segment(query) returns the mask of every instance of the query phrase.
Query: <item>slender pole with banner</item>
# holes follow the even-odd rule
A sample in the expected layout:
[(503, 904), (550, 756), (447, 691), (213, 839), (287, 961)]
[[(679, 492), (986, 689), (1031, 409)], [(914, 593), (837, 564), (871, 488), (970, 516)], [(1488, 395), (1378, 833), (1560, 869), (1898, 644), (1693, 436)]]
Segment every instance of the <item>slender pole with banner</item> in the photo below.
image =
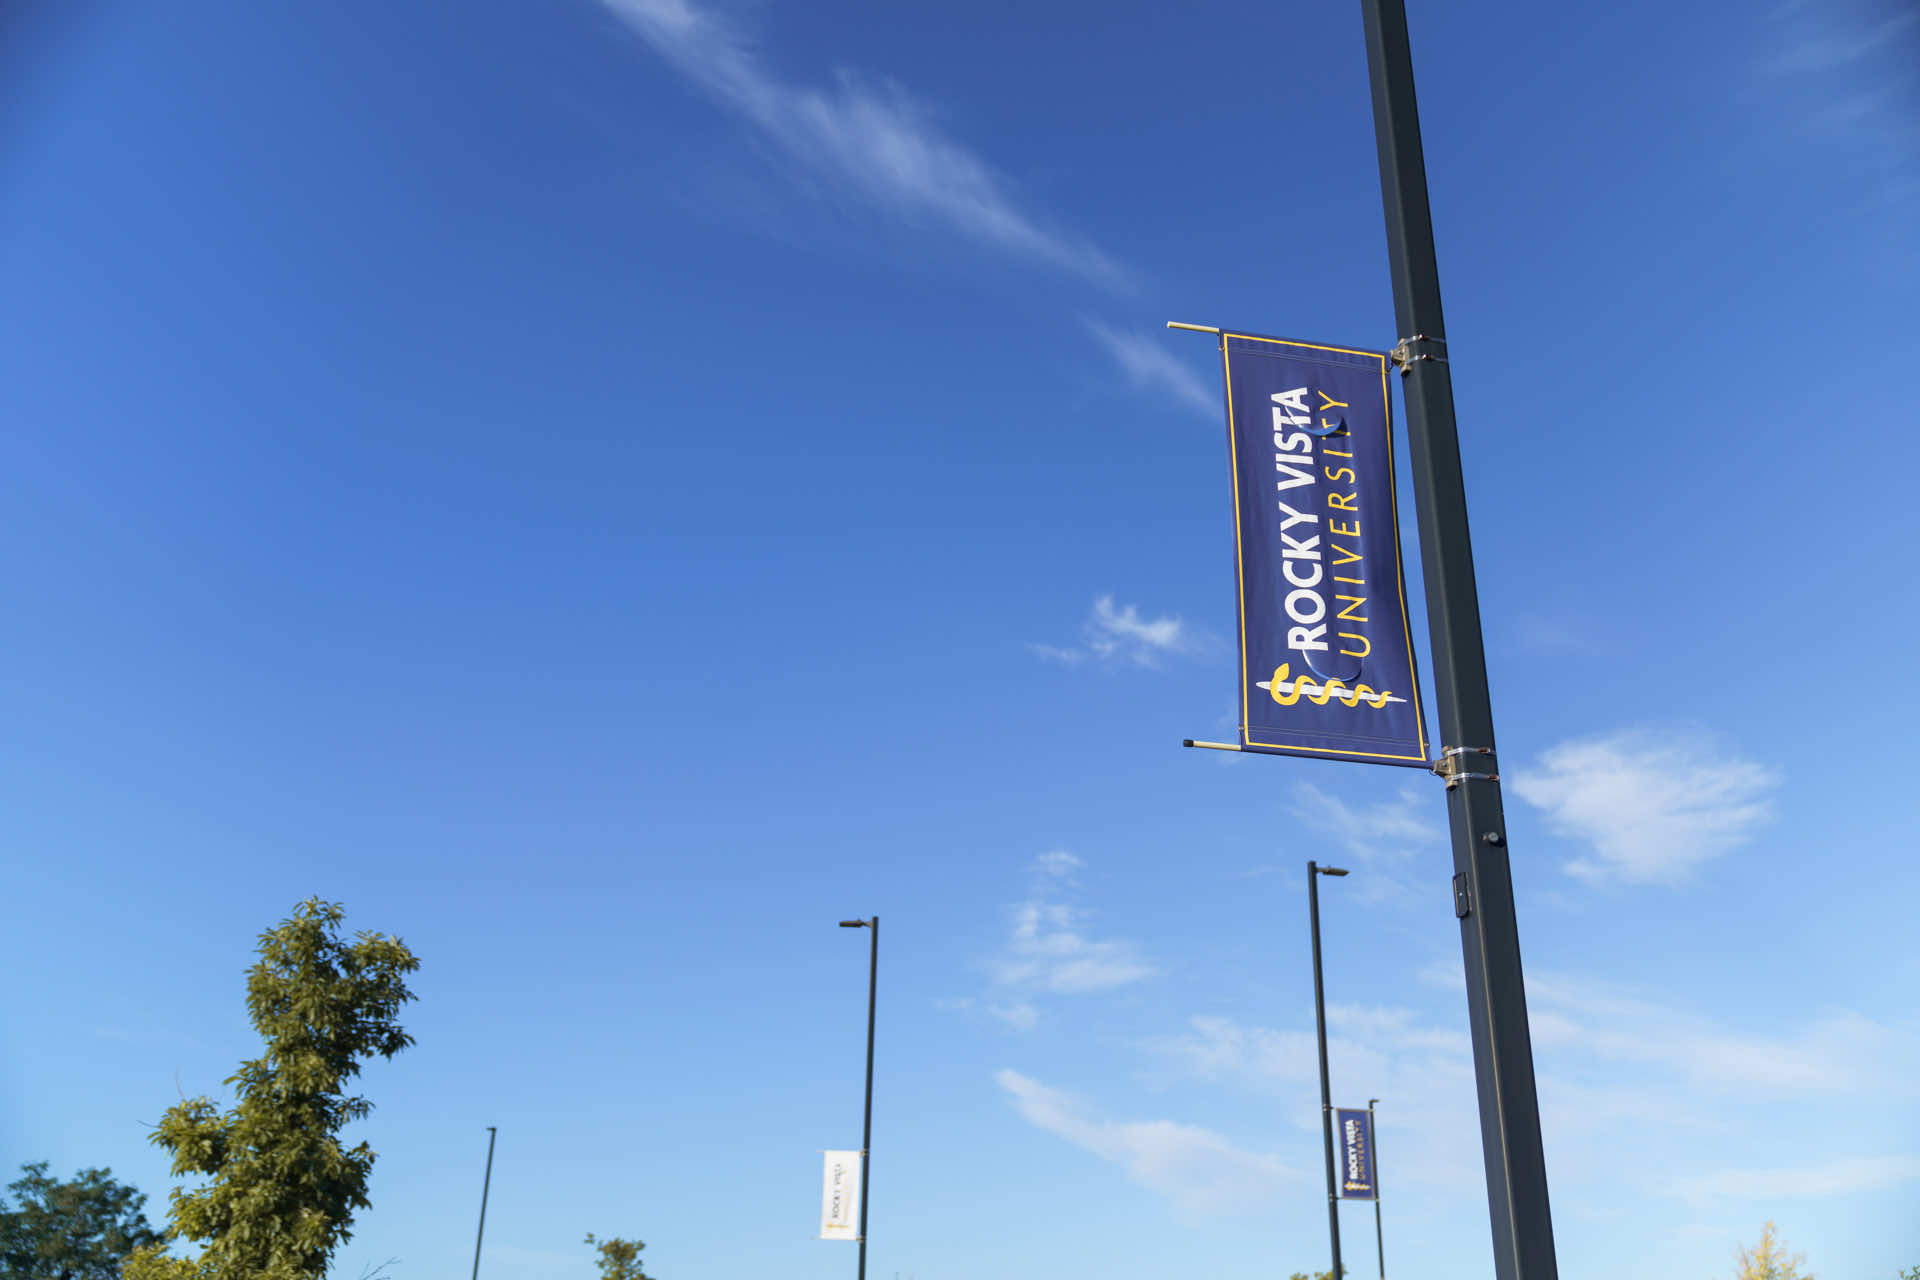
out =
[(1323, 1118), (1323, 1131), (1331, 1255), (1330, 1276), (1336, 1280), (1344, 1274), (1341, 1259), (1332, 1120), (1317, 891), (1319, 875), (1346, 876), (1347, 870), (1321, 866), (1309, 859), (1309, 899), (1319, 1071)]
[(866, 1056), (865, 1093), (863, 1122), (857, 1275), (858, 1280), (865, 1280), (866, 1270), (868, 1209), (871, 1157), (871, 1123), (877, 978), (878, 914), (867, 920), (842, 921), (840, 926), (852, 928), (865, 927), (870, 930), (870, 961)]
[(1468, 520), (1404, 0), (1362, 0), (1393, 292), (1400, 340), (1392, 355), (1403, 379), (1442, 749), (1435, 769), (1446, 781), (1454, 863), (1453, 894), (1462, 940), (1497, 1280), (1556, 1280), (1557, 1272), (1517, 926)]
[(1372, 1144), (1374, 1205), (1376, 1217), (1376, 1238), (1380, 1280), (1385, 1280), (1383, 1236), (1381, 1225), (1381, 1214), (1377, 1130), (1374, 1112), (1378, 1099), (1369, 1098), (1368, 1103), (1368, 1123), (1369, 1139)]
[(490, 1185), (490, 1177), (495, 1141), (497, 1137), (497, 1127), (489, 1126), (489, 1145), (483, 1184), (483, 1195), (476, 1238), (476, 1245), (472, 1276), (473, 1280), (477, 1280), (481, 1253), (481, 1244), (484, 1232), (484, 1222)]

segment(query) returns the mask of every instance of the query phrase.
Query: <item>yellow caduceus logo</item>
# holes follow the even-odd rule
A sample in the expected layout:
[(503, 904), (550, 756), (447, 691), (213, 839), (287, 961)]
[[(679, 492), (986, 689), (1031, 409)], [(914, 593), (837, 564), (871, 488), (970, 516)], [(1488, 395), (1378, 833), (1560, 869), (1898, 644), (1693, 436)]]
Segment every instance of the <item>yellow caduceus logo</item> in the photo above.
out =
[(1303, 696), (1316, 705), (1324, 705), (1331, 700), (1337, 700), (1350, 708), (1363, 702), (1376, 709), (1407, 700), (1385, 691), (1376, 691), (1363, 682), (1350, 687), (1337, 677), (1318, 682), (1308, 673), (1289, 680), (1290, 664), (1282, 663), (1274, 672), (1270, 680), (1257, 682), (1257, 687), (1267, 689), (1275, 703), (1285, 706), (1295, 705)]

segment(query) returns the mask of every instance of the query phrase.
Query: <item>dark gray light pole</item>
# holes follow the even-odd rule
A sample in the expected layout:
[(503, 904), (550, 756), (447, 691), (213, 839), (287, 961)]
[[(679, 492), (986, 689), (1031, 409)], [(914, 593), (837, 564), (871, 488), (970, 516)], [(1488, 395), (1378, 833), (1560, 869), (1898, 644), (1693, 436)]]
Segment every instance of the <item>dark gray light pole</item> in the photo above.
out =
[(1558, 1280), (1521, 963), (1477, 593), (1404, 0), (1362, 0), (1398, 337), (1394, 358), (1403, 376), (1442, 748), (1437, 770), (1446, 776), (1454, 863), (1453, 896), (1461, 931), (1497, 1280)]
[(866, 1270), (869, 1178), (871, 1159), (870, 1154), (878, 941), (878, 914), (867, 920), (840, 921), (840, 928), (866, 928), (870, 929), (870, 969), (866, 1057), (866, 1075), (862, 1146), (862, 1174), (859, 1209), (858, 1280), (865, 1280)]
[(1341, 1254), (1333, 1145), (1332, 1119), (1318, 907), (1317, 880), (1320, 875), (1343, 877), (1349, 873), (1344, 869), (1321, 866), (1309, 859), (1309, 898), (1319, 1073), (1323, 1116), (1323, 1132), (1332, 1265), (1330, 1275), (1333, 1280), (1341, 1280), (1343, 1273)]
[(497, 1127), (489, 1126), (489, 1144), (483, 1188), (483, 1195), (476, 1238), (476, 1245), (473, 1269), (473, 1280), (477, 1280), (484, 1229), (484, 1222), (490, 1185), (490, 1177), (495, 1141), (497, 1137)]
[(1372, 1143), (1373, 1171), (1373, 1196), (1376, 1214), (1376, 1237), (1379, 1265), (1380, 1280), (1385, 1280), (1383, 1237), (1381, 1226), (1379, 1159), (1377, 1136), (1377, 1129), (1374, 1116), (1374, 1109), (1378, 1099), (1371, 1097), (1368, 1101), (1369, 1121), (1369, 1139)]

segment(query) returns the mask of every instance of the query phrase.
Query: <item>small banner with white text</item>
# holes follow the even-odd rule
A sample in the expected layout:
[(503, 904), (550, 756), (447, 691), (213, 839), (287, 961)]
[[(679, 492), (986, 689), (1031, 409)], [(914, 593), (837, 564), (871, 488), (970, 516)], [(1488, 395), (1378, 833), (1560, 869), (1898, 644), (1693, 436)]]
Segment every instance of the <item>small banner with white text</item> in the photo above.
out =
[(1339, 1136), (1341, 1156), (1339, 1194), (1343, 1199), (1374, 1200), (1378, 1198), (1370, 1111), (1358, 1109), (1336, 1109), (1336, 1126)]

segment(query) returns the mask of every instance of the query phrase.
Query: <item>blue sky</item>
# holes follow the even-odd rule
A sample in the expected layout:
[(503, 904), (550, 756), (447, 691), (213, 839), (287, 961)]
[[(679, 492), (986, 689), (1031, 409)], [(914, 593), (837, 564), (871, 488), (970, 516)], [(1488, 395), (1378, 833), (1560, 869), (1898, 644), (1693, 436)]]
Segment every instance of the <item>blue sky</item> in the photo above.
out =
[[(1336, 1104), (1377, 1098), (1389, 1274), (1484, 1276), (1490, 1256), (1440, 784), (1413, 771), (1180, 751), (1234, 729), (1229, 498), (1212, 343), (1167, 319), (1384, 348), (1395, 340), (1357, 6), (761, 4), (698, 0), (478, 0), (458, 5), (89, 4), (10, 20), (0, 224), (0, 567), (5, 999), (0, 1161), (111, 1166), (164, 1205), (167, 1169), (146, 1128), (255, 1052), (241, 986), (255, 936), (311, 894), (417, 949), (416, 1049), (366, 1072), (376, 1182), (338, 1274), (396, 1257), (395, 1280), (467, 1268), (488, 1124), (500, 1129), (483, 1273), (497, 1280), (592, 1274), (584, 1233), (638, 1235), (660, 1277), (850, 1274), (852, 1247), (815, 1241), (820, 1149), (858, 1145), (865, 944), (837, 919), (883, 917), (871, 1266), (876, 1277), (1269, 1276), (1326, 1264), (1303, 862), (1351, 865), (1324, 893)], [(1920, 1021), (1915, 1018), (1912, 577), (1912, 304), (1920, 278), (1920, 22), (1895, 2), (1627, 4), (1512, 17), (1498, 5), (1418, 6), (1412, 24), (1512, 841), (1562, 1274), (1721, 1277), (1769, 1216), (1822, 1277), (1887, 1277), (1920, 1259)], [(1371, 1214), (1347, 1210), (1349, 1262), (1370, 1274)]]

